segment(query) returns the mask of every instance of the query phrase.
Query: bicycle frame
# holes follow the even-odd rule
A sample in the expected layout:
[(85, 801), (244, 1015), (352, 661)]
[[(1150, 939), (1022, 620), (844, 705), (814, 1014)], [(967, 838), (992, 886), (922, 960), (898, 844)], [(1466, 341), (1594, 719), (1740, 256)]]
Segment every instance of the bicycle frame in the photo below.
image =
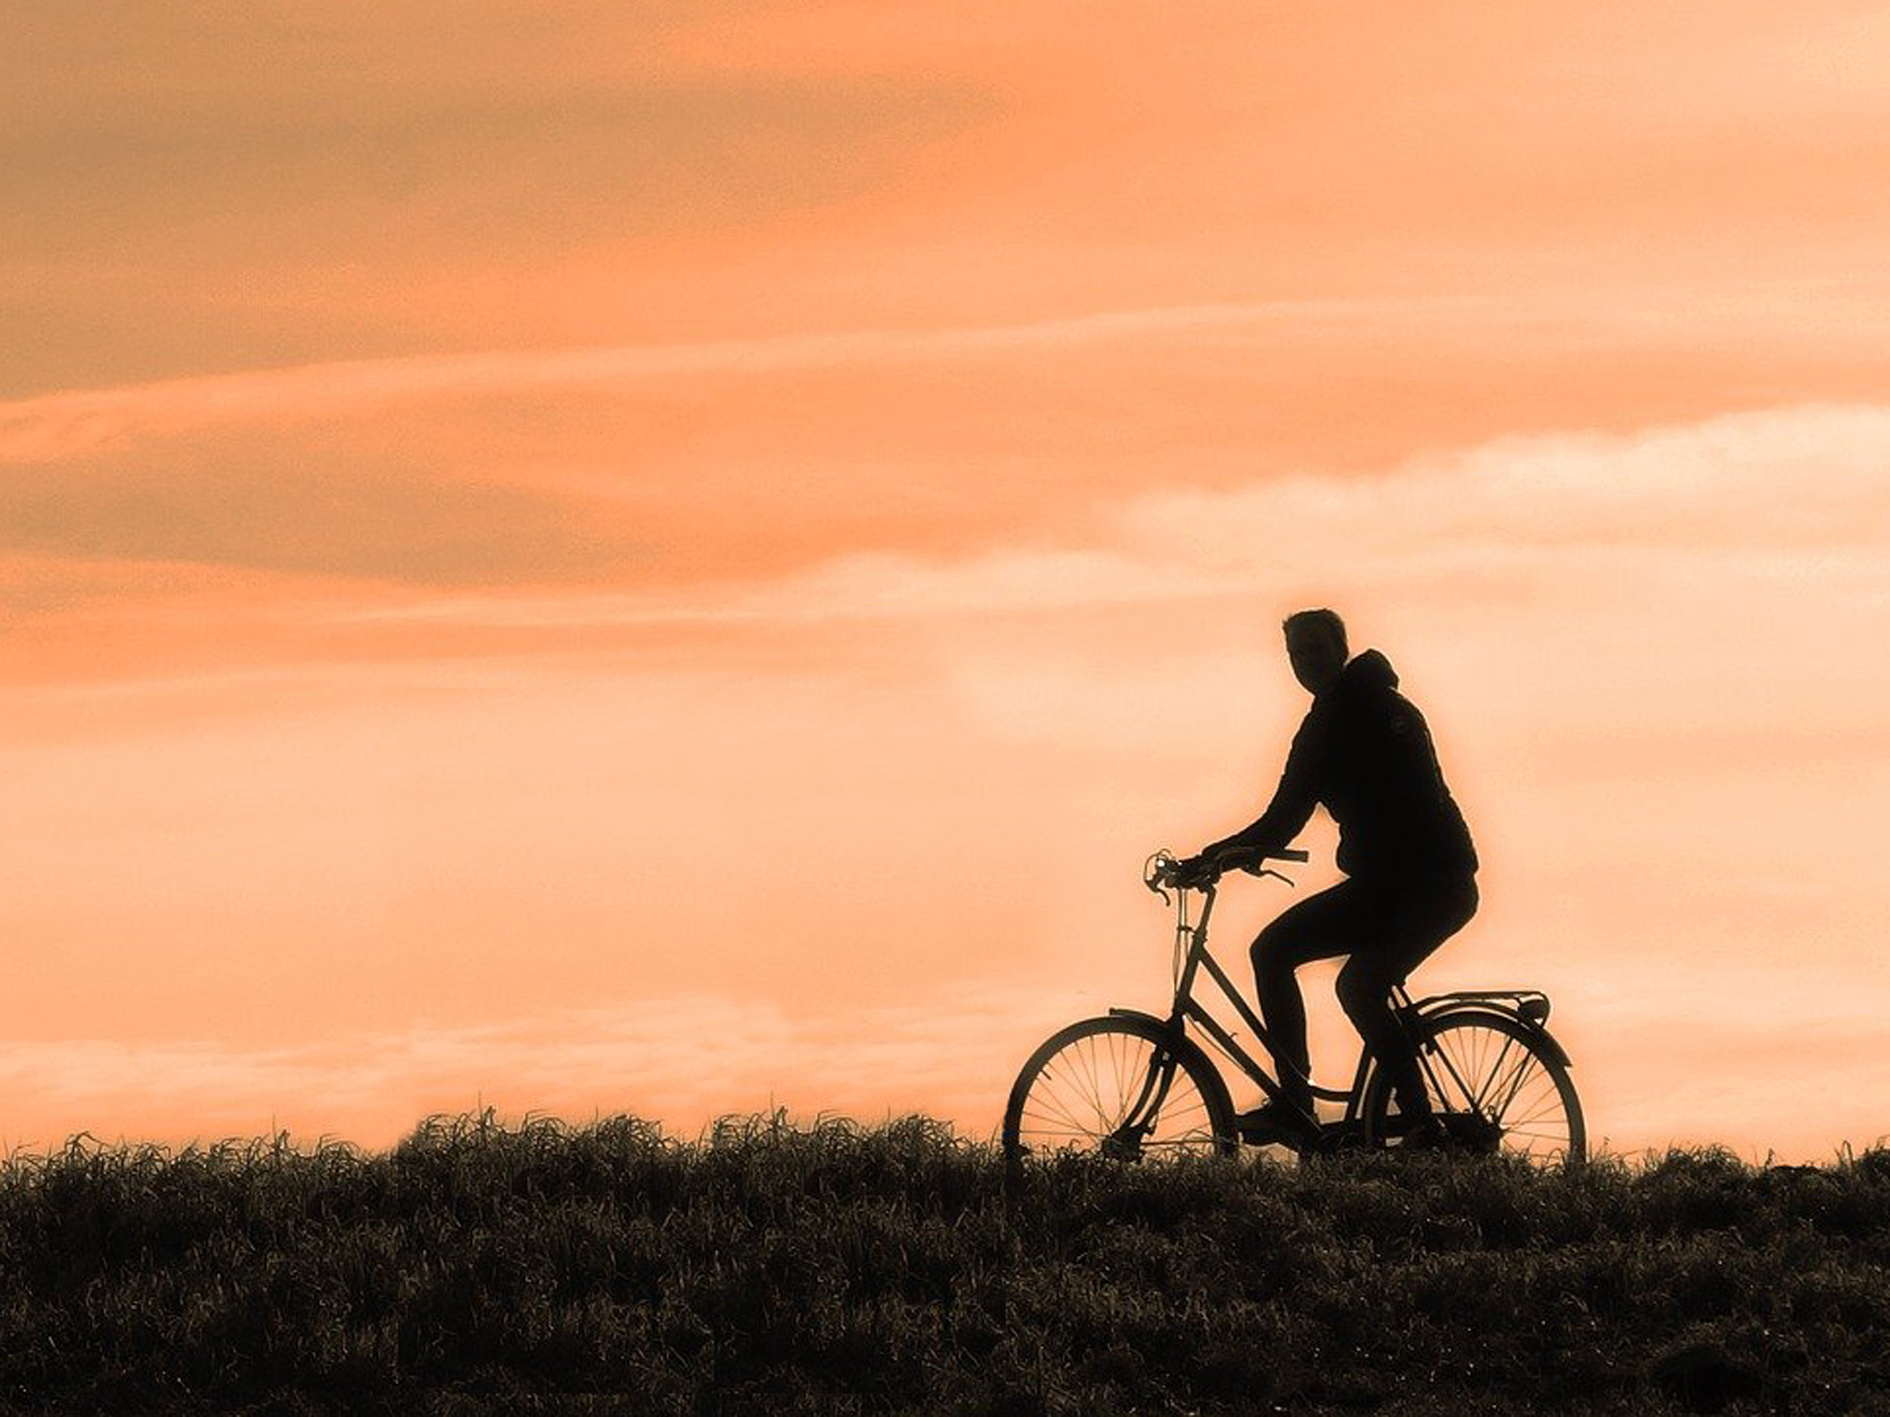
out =
[[(1166, 1026), (1184, 1038), (1190, 1021), (1272, 1101), (1285, 1100), (1285, 1089), (1266, 1067), (1238, 1043), (1233, 1033), (1194, 996), (1195, 985), (1202, 971), (1213, 981), (1269, 1055), (1273, 1050), (1265, 1025), (1226, 972), (1207, 950), (1207, 929), (1217, 892), (1216, 883), (1201, 887), (1202, 903), (1198, 919), (1191, 925), (1188, 918), (1188, 888), (1177, 888), (1176, 952), (1180, 962), (1175, 991)], [(1444, 1004), (1502, 1012), (1536, 1023), (1547, 1016), (1547, 999), (1537, 991), (1466, 991), (1414, 1002), (1402, 984), (1392, 986), (1391, 1001), (1401, 1024), (1410, 1029), (1409, 1020), (1431, 1005)], [(1362, 1123), (1360, 1112), (1375, 1062), (1370, 1049), (1362, 1046), (1350, 1089), (1327, 1088), (1306, 1080), (1314, 1099), (1343, 1103), (1345, 1111), (1337, 1127), (1343, 1131)], [(1439, 1058), (1457, 1089), (1455, 1094), (1480, 1111), (1472, 1089), (1451, 1060), (1426, 1041), (1414, 1048), (1419, 1066), (1437, 1097), (1447, 1095), (1432, 1064), (1432, 1056)], [(1130, 1115), (1140, 1115), (1142, 1106), (1152, 1100), (1158, 1108), (1162, 1097), (1149, 1098), (1146, 1093)], [(1142, 1011), (1116, 1008), (1110, 1013), (1149, 1016)], [(1494, 1004), (1497, 999), (1509, 1000), (1508, 1010)], [(1156, 1085), (1163, 1094), (1166, 1090), (1165, 1081)]]
[[(1143, 884), (1175, 908), (1173, 995), (1165, 1017), (1145, 1009), (1109, 1008), (1104, 1016), (1080, 1019), (1047, 1038), (1020, 1070), (1006, 1106), (1003, 1136), (1009, 1157), (1074, 1148), (1136, 1161), (1149, 1149), (1233, 1155), (1242, 1143), (1283, 1145), (1306, 1156), (1370, 1146), (1467, 1149), (1576, 1164), (1585, 1156), (1584, 1117), (1569, 1076), (1569, 1057), (1545, 1028), (1551, 1001), (1537, 989), (1460, 990), (1413, 999), (1401, 979), (1390, 986), (1388, 1001), (1404, 1041), (1411, 1044), (1425, 1092), (1406, 1098), (1371, 1045), (1362, 1041), (1350, 1088), (1319, 1087), (1278, 1057), (1263, 1019), (1208, 948), (1209, 927), (1226, 859), (1203, 866), (1159, 850), (1144, 863)], [(1228, 1083), (1242, 1074), (1277, 1107), (1255, 1119), (1236, 1114)], [(1263, 862), (1308, 859), (1305, 852), (1281, 848), (1243, 864), (1253, 874), (1282, 876)], [(1304, 1127), (1277, 1123), (1310, 1093)], [(1325, 1122), (1312, 1113), (1321, 1101), (1341, 1104), (1345, 1117)], [(1206, 974), (1235, 1012), (1214, 1005), (1202, 975)]]
[[(1207, 947), (1217, 888), (1230, 861), (1179, 860), (1163, 848), (1146, 858), (1142, 883), (1175, 909), (1173, 993), (1166, 1013), (1120, 1007), (1071, 1023), (1045, 1040), (1020, 1069), (1006, 1105), (1003, 1136), (1010, 1157), (1075, 1148), (1129, 1161), (1148, 1152), (1236, 1154), (1242, 1143), (1283, 1145), (1307, 1157), (1367, 1146), (1465, 1149), (1577, 1164), (1585, 1157), (1585, 1124), (1566, 1053), (1544, 1027), (1551, 1008), (1547, 995), (1536, 989), (1461, 990), (1413, 999), (1401, 979), (1389, 986), (1388, 1001), (1403, 1042), (1412, 1045), (1424, 1092), (1407, 1096), (1396, 1086), (1402, 1048), (1391, 1070), (1363, 1039), (1349, 1089), (1315, 1086), (1291, 1061), (1278, 1061), (1264, 1020)], [(1256, 1118), (1236, 1113), (1228, 1083), (1242, 1074), (1275, 1105)], [(1289, 1097), (1340, 1104), (1344, 1120), (1305, 1116), (1305, 1126), (1292, 1126)], [(1279, 848), (1240, 863), (1254, 875), (1274, 874), (1265, 861), (1306, 861), (1306, 852)], [(1235, 1013), (1213, 1003), (1202, 975), (1213, 981)]]
[[(1227, 973), (1207, 950), (1207, 929), (1217, 892), (1215, 884), (1201, 888), (1202, 904), (1197, 922), (1188, 923), (1188, 889), (1178, 889), (1176, 936), (1176, 952), (1181, 961), (1167, 1026), (1184, 1035), (1189, 1021), (1208, 1038), (1271, 1100), (1283, 1100), (1285, 1093), (1281, 1083), (1237, 1041), (1233, 1033), (1194, 997), (1195, 984), (1203, 971), (1211, 978), (1264, 1049), (1271, 1054), (1271, 1041), (1264, 1024)], [(1355, 1123), (1373, 1062), (1369, 1050), (1361, 1050), (1351, 1089), (1342, 1090), (1323, 1087), (1306, 1080), (1315, 1099), (1345, 1103), (1344, 1123)], [(1111, 1013), (1123, 1014), (1141, 1012), (1114, 1008)]]

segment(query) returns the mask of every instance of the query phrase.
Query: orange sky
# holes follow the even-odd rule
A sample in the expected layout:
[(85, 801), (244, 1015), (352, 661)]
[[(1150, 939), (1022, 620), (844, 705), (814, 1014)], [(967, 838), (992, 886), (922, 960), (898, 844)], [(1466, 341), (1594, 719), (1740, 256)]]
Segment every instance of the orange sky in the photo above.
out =
[[(1597, 1139), (1621, 1150), (1700, 1140), (1807, 1160), (1890, 1133), (1890, 888), (1877, 859), (1890, 814), (1890, 14), (1870, 4), (1529, 5), (719, 3), (512, 5), (26, 4), (8, 7), (0, 71), (0, 774), (13, 825), (0, 873), (11, 1009), (0, 1051), (0, 1141), (329, 1132), (384, 1145), (429, 1110), (636, 1111), (687, 1133), (720, 1112), (931, 1112), (988, 1132), (1017, 1063), (1057, 1023), (1164, 994), (1168, 922), (1137, 876), (1155, 846), (1191, 850), (1258, 812), (1304, 701), (1278, 653), (1280, 614), (1327, 602), (1394, 661), (1430, 721), (1485, 858), (1483, 914), (1416, 982), (1549, 988)], [(1306, 970), (1317, 1059), (1341, 1074), (1349, 1041), (1323, 964)], [(1221, 907), (1229, 963), (1281, 897), (1248, 883)]]

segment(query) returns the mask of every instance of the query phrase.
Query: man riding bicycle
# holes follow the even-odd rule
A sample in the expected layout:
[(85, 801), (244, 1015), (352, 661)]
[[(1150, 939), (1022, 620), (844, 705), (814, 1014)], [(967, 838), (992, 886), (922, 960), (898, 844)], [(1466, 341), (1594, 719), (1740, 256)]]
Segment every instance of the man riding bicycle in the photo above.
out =
[(1314, 700), (1293, 741), (1278, 789), (1263, 815), (1180, 864), (1190, 874), (1248, 864), (1284, 847), (1303, 829), (1315, 805), (1324, 805), (1341, 830), (1336, 862), (1348, 879), (1288, 909), (1262, 930), (1251, 948), (1259, 999), (1283, 1096), (1237, 1118), (1247, 1141), (1300, 1143), (1316, 1132), (1304, 1006), (1294, 971), (1311, 960), (1350, 955), (1337, 980), (1337, 994), (1349, 1018), (1388, 1075), (1402, 1111), (1394, 1124), (1420, 1144), (1436, 1130), (1418, 1061), (1389, 1004), (1390, 990), (1470, 919), (1478, 906), (1476, 854), (1465, 821), (1444, 781), (1424, 718), (1396, 689), (1399, 680), (1385, 656), (1373, 649), (1349, 659), (1345, 627), (1336, 612), (1317, 608), (1294, 613), (1283, 624), (1287, 652), (1296, 677)]

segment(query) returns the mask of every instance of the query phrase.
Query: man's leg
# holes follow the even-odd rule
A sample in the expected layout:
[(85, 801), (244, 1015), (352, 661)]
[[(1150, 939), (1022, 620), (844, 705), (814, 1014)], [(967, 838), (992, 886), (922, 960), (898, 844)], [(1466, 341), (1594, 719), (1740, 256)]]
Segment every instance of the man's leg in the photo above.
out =
[(1416, 1118), (1431, 1111), (1416, 1053), (1398, 1023), (1389, 1001), (1390, 989), (1469, 921), (1477, 907), (1478, 895), (1474, 877), (1464, 876), (1374, 888), (1368, 910), (1372, 918), (1339, 976), (1336, 989), (1345, 1012), (1388, 1075), (1401, 1111)]
[(1310, 1114), (1312, 1110), (1306, 1014), (1294, 971), (1307, 962), (1346, 953), (1355, 947), (1359, 925), (1356, 882), (1344, 881), (1287, 909), (1260, 932), (1251, 948), (1260, 1008), (1276, 1064), (1276, 1074), (1286, 1098)]

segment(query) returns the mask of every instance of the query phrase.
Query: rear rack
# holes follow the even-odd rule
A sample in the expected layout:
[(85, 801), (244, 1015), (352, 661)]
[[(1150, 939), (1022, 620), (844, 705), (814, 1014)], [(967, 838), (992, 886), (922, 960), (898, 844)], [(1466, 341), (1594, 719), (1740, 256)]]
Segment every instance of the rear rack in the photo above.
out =
[(1510, 990), (1464, 990), (1428, 996), (1411, 1002), (1410, 1006), (1420, 1013), (1427, 1012), (1437, 1006), (1455, 1003), (1484, 1003), (1507, 1002), (1524, 1021), (1539, 1025), (1548, 1018), (1551, 1006), (1548, 996), (1542, 990), (1528, 989)]

